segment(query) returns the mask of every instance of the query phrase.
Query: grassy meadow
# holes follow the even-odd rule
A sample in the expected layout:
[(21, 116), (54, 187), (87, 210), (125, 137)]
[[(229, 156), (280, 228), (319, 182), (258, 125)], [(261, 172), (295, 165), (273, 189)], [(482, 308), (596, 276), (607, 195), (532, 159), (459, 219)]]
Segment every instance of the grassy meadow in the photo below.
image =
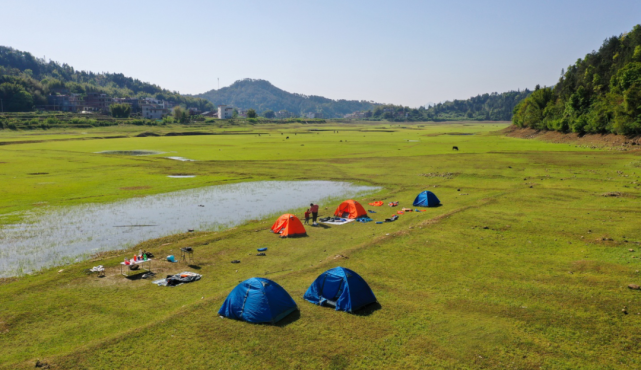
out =
[[(0, 369), (33, 368), (37, 359), (59, 369), (291, 368), (296, 369), (409, 368), (622, 369), (641, 367), (641, 291), (628, 289), (628, 284), (641, 284), (640, 151), (609, 151), (507, 137), (500, 132), (507, 123), (390, 124), (386, 123), (257, 125), (222, 128), (166, 126), (149, 128), (128, 126), (32, 132), (0, 130), (0, 226), (18, 221), (26, 210), (112, 201), (190, 188), (244, 181), (277, 180), (333, 180), (380, 186), (382, 191), (359, 199), (377, 222), (409, 206), (418, 192), (431, 189), (444, 205), (403, 215), (393, 224), (360, 223), (307, 229), (308, 238), (281, 239), (268, 231), (275, 219), (253, 220), (227, 231), (185, 233), (145, 242), (138, 246), (162, 258), (190, 245), (196, 251), (193, 265), (156, 262), (153, 268), (158, 277), (190, 270), (204, 275), (200, 281), (173, 288), (156, 287), (148, 280), (121, 277), (119, 263), (129, 251), (107, 252), (84, 262), (0, 281)], [(238, 282), (254, 276), (273, 279), (290, 293), (301, 309), (273, 327), (218, 318), (217, 312), (228, 293)], [(310, 304), (301, 298), (309, 285), (321, 272), (340, 265), (358, 272), (369, 283), (380, 303), (350, 315)], [(136, 157), (95, 153), (112, 150), (156, 150), (165, 154)], [(198, 131), (216, 135), (136, 137), (145, 130), (160, 135)], [(107, 267), (105, 279), (84, 273), (86, 269), (99, 264)], [(400, 201), (399, 208), (367, 206), (373, 200)], [(337, 203), (321, 204), (321, 216), (332, 214)], [(268, 247), (267, 257), (254, 256), (260, 247)], [(181, 156), (196, 162), (169, 160), (165, 156)], [(196, 178), (167, 178), (173, 174), (193, 174)], [(290, 210), (302, 215), (303, 209)]]

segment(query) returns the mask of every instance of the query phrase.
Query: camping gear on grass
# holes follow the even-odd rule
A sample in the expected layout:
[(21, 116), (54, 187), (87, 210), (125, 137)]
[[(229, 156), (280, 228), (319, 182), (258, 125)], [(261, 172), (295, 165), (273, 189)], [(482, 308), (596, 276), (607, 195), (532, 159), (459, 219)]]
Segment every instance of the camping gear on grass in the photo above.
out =
[(373, 221), (372, 219), (367, 216), (361, 216), (357, 218), (356, 217), (356, 221), (363, 223), (365, 223)]
[(99, 278), (100, 277), (104, 277), (105, 275), (105, 269), (103, 265), (97, 265), (99, 266), (95, 266), (88, 270), (90, 274), (91, 273), (98, 273)]
[(257, 251), (262, 252), (266, 251), (269, 249), (266, 247), (264, 248), (258, 248)]
[(381, 206), (385, 203), (382, 201), (374, 201), (376, 202), (368, 203), (368, 204), (372, 206)]
[(435, 194), (430, 191), (426, 190), (418, 194), (413, 203), (413, 206), (426, 207), (435, 207), (439, 205), (441, 201), (437, 198)]
[(196, 273), (190, 272), (184, 272), (174, 275), (169, 275), (164, 279), (153, 281), (153, 283), (159, 286), (168, 286), (173, 287), (199, 280), (201, 279), (202, 275)]
[(305, 300), (318, 305), (335, 307), (337, 311), (353, 312), (367, 305), (377, 301), (372, 291), (363, 278), (353, 271), (342, 267), (336, 267), (325, 272), (318, 277), (310, 286), (304, 296)]
[(398, 219), (398, 215), (395, 215), (390, 218), (386, 218), (385, 221), (386, 222), (392, 222), (397, 220)]
[(360, 203), (354, 200), (346, 200), (339, 205), (334, 214), (335, 216), (352, 219), (355, 219), (361, 216), (367, 216), (367, 213)]
[(286, 291), (278, 284), (268, 279), (255, 277), (244, 281), (237, 285), (230, 293), (218, 312), (219, 316), (255, 323), (276, 323), (298, 309), (296, 303)]
[(274, 233), (279, 234), (281, 238), (291, 237), (306, 236), (306, 231), (303, 225), (299, 219), (295, 215), (291, 214), (284, 214), (279, 217), (270, 230)]
[(396, 202), (391, 202), (387, 204), (391, 207), (393, 207), (398, 206), (399, 202), (397, 200)]
[(412, 212), (414, 211), (410, 208), (402, 208), (401, 210), (404, 212)]
[(175, 259), (174, 255), (171, 255), (167, 256), (167, 261), (170, 262), (175, 263), (179, 262)]
[(370, 210), (367, 211), (370, 213), (377, 213), (377, 212)]

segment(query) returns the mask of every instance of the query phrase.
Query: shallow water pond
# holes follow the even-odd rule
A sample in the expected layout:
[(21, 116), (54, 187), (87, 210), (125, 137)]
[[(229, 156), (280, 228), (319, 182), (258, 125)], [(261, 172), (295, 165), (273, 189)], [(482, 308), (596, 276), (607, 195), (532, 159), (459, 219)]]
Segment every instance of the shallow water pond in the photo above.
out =
[(269, 215), (305, 206), (311, 202), (320, 203), (331, 198), (348, 198), (379, 189), (374, 187), (360, 186), (344, 182), (320, 181), (262, 181), (206, 187), (125, 200), (106, 204), (87, 204), (78, 206), (58, 208), (42, 207), (24, 214), (24, 223), (0, 227), (0, 277), (10, 277), (32, 272), (39, 269), (74, 262), (99, 252), (130, 247), (142, 241), (194, 229), (198, 231), (213, 231), (232, 227), (248, 220), (264, 218)]

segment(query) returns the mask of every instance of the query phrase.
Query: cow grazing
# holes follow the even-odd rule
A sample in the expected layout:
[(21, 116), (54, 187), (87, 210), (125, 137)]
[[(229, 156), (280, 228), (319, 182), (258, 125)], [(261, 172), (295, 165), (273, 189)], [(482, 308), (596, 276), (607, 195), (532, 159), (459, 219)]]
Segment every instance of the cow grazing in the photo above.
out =
[(456, 146), (454, 146), (453, 145), (452, 150), (454, 150), (458, 151), (460, 149)]

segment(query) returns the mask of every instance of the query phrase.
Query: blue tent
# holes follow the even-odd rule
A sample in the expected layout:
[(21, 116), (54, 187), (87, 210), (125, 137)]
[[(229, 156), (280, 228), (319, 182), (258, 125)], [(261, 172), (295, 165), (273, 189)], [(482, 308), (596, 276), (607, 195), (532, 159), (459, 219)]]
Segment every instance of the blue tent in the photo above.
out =
[(424, 191), (417, 195), (417, 196), (413, 204), (413, 206), (427, 207), (435, 207), (439, 205), (440, 203), (439, 199), (437, 198), (435, 194), (429, 191)]
[(318, 277), (311, 285), (305, 294), (303, 298), (312, 303), (319, 305), (333, 306), (338, 311), (353, 312), (371, 303), (376, 302), (376, 298), (367, 283), (356, 273), (348, 269), (341, 267), (336, 267), (325, 272)]
[(253, 323), (276, 323), (294, 311), (298, 309), (296, 303), (286, 291), (278, 284), (270, 280), (263, 278), (250, 278), (237, 285), (228, 296), (217, 314), (229, 318), (241, 320)]

